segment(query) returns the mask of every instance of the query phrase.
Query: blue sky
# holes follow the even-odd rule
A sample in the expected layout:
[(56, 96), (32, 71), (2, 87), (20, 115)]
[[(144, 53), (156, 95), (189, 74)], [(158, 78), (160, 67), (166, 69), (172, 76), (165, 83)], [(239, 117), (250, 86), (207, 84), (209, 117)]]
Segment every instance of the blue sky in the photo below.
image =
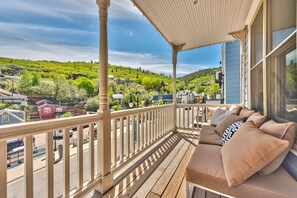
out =
[[(96, 4), (96, 0), (49, 0), (2, 0), (0, 11), (0, 56), (37, 60), (81, 61), (99, 60), (98, 37), (99, 31), (98, 8)], [(109, 63), (118, 65), (129, 66), (135, 68), (139, 67), (159, 73), (172, 74), (171, 55), (171, 49), (169, 45), (161, 35), (148, 21), (129, 0), (111, 0), (111, 6), (109, 10)], [(206, 47), (179, 53), (177, 71), (178, 77), (201, 69), (213, 67), (218, 67), (221, 59), (221, 45), (213, 45), (215, 46)]]

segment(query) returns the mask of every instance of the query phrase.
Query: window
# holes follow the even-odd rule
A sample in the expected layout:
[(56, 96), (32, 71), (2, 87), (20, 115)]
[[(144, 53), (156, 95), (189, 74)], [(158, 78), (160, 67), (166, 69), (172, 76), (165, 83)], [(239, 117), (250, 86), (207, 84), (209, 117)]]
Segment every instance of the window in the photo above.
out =
[(50, 114), (51, 112), (51, 108), (44, 108), (44, 114)]
[(261, 112), (262, 114), (263, 112), (263, 65), (261, 64), (251, 70), (251, 83), (252, 81), (251, 88), (252, 99), (251, 102), (251, 108)]
[(251, 39), (252, 45), (252, 63), (253, 67), (255, 65), (263, 59), (263, 8), (262, 5), (252, 25), (252, 41)]
[(297, 122), (297, 57), (296, 42), (296, 38), (292, 38), (286, 45), (271, 56), (268, 61), (269, 65), (268, 70), (268, 93), (270, 97), (268, 99), (268, 112), (270, 117), (277, 119), (283, 119), (289, 121), (293, 121)]
[(271, 0), (273, 1), (268, 1), (268, 33), (267, 37), (268, 41), (268, 52), (269, 52), (273, 50), (291, 34), (296, 30), (296, 0)]
[(2, 122), (9, 122), (9, 114), (5, 113), (2, 115)]

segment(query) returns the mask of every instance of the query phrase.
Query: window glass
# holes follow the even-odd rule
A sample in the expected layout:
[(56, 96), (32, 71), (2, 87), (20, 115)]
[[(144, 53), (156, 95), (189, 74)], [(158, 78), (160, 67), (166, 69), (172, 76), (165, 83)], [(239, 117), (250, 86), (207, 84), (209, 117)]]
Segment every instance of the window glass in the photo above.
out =
[(44, 113), (47, 114), (51, 113), (51, 108), (44, 108)]
[(8, 122), (9, 120), (9, 115), (6, 113), (5, 112), (2, 116), (2, 121), (4, 122)]
[(252, 64), (253, 66), (261, 60), (263, 59), (263, 7), (261, 7), (252, 25)]
[(269, 32), (268, 39), (271, 41), (268, 41), (268, 48), (269, 52), (273, 50), (292, 33), (296, 30), (296, 0), (271, 0), (273, 1), (268, 1), (268, 19), (269, 23), (268, 24)]
[(262, 64), (259, 65), (251, 70), (251, 92), (252, 104), (251, 108), (254, 110), (261, 111), (259, 112), (263, 113), (263, 68)]
[[(284, 119), (289, 121), (293, 121), (297, 122), (297, 56), (296, 43), (282, 50), (282, 52), (278, 53), (274, 56), (270, 58), (268, 72), (269, 72), (268, 83), (269, 96), (268, 101), (268, 107), (270, 117), (275, 118), (279, 118)], [(293, 41), (296, 39), (292, 39)]]

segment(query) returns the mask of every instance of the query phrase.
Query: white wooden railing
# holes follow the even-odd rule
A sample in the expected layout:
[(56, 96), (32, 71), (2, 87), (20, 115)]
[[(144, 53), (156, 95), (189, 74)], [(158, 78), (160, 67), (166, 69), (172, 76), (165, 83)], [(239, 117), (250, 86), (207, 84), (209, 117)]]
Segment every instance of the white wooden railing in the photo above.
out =
[(114, 112), (111, 115), (112, 143), (111, 152), (112, 166), (112, 170), (115, 171), (121, 167), (126, 163), (142, 152), (158, 139), (167, 133), (173, 130), (175, 125), (173, 122), (173, 117), (174, 105), (163, 105), (161, 106), (149, 107), (138, 109), (134, 109), (122, 111)]
[[(69, 129), (77, 127), (77, 179), (76, 192), (90, 190), (87, 185), (100, 183), (100, 175), (95, 173), (94, 151), (95, 147), (94, 142), (94, 123), (98, 125), (100, 120), (102, 119), (102, 115), (98, 114), (90, 115), (68, 118), (26, 123), (17, 124), (8, 126), (0, 126), (0, 171), (1, 175), (0, 180), (0, 197), (7, 197), (7, 140), (15, 138), (24, 138), (24, 193), (25, 193), (24, 197), (33, 197), (34, 192), (33, 189), (33, 151), (32, 146), (33, 135), (44, 134), (46, 135), (46, 165), (45, 169), (46, 173), (46, 190), (47, 194), (43, 197), (54, 197), (54, 169), (53, 130), (63, 130), (63, 174), (63, 183), (64, 187), (63, 194), (64, 197), (69, 197), (71, 192), (70, 185), (70, 155), (69, 151), (70, 147), (70, 138), (64, 138), (66, 137), (70, 137)], [(83, 126), (89, 125), (89, 177), (88, 184), (84, 186), (83, 175)]]
[[(34, 192), (33, 183), (33, 151), (32, 144), (33, 135), (45, 134), (46, 138), (46, 163), (45, 167), (46, 177), (46, 195), (43, 197), (54, 197), (54, 168), (53, 131), (63, 129), (63, 174), (63, 197), (81, 197), (93, 190), (102, 182), (100, 173), (100, 166), (98, 162), (101, 147), (96, 144), (94, 128), (95, 124), (99, 130), (103, 115), (98, 114), (90, 115), (68, 118), (18, 124), (0, 127), (0, 197), (7, 197), (7, 140), (18, 138), (24, 138), (24, 145), (25, 149), (24, 154), (24, 197), (29, 198), (33, 197)], [(150, 107), (114, 112), (111, 113), (111, 142), (107, 145), (111, 146), (111, 167), (113, 173), (125, 164), (136, 157), (147, 149), (161, 137), (174, 129), (175, 125), (173, 121), (174, 109), (174, 105), (163, 105), (161, 106)], [(71, 190), (70, 182), (71, 178), (70, 171), (70, 138), (64, 138), (70, 136), (70, 128), (77, 128), (77, 169), (76, 188)], [(84, 162), (83, 157), (84, 153), (83, 148), (83, 127), (88, 125), (89, 131), (88, 154), (89, 162), (88, 181), (84, 182), (83, 177), (83, 168)]]
[(202, 124), (208, 121), (208, 112), (207, 108), (210, 107), (225, 107), (229, 108), (233, 104), (178, 104), (177, 107), (177, 124), (176, 122), (177, 129), (196, 130), (200, 128)]

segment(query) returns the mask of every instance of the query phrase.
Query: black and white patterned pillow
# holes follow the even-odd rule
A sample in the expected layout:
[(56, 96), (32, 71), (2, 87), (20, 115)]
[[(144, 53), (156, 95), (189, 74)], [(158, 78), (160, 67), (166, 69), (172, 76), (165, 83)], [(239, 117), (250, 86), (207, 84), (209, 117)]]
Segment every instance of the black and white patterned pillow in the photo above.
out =
[(235, 122), (228, 127), (227, 128), (224, 132), (222, 136), (221, 143), (221, 145), (223, 145), (232, 138), (232, 137), (236, 132), (239, 127), (243, 124), (245, 123), (242, 121), (237, 121)]

